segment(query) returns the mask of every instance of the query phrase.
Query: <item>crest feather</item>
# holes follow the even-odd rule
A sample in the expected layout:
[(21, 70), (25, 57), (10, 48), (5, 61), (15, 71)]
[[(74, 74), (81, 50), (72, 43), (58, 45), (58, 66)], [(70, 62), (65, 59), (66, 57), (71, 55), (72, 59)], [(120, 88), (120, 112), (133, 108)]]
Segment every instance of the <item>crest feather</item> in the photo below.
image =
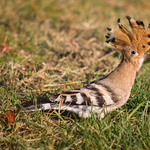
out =
[(135, 48), (140, 55), (141, 55), (149, 51), (150, 47), (150, 25), (149, 23), (148, 30), (147, 32), (144, 24), (143, 21), (137, 21), (132, 18), (128, 16), (126, 18), (128, 19), (130, 27), (131, 27), (132, 31), (133, 32), (131, 32), (120, 23), (120, 19), (118, 19), (118, 25), (121, 31), (108, 28), (107, 28), (112, 34), (113, 35), (108, 34), (107, 39), (108, 44), (110, 42), (111, 45), (119, 50), (123, 50), (125, 46), (131, 46), (134, 50)]

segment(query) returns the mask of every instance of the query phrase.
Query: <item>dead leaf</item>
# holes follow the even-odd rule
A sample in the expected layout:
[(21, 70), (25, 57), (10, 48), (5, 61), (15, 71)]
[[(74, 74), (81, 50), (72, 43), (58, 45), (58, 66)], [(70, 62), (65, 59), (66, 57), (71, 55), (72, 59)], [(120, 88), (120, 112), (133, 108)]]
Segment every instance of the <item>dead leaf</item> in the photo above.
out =
[(13, 123), (14, 122), (16, 117), (12, 110), (7, 110), (6, 115), (5, 113), (6, 122), (9, 123)]
[(5, 46), (2, 51), (3, 54), (8, 48), (9, 47)]

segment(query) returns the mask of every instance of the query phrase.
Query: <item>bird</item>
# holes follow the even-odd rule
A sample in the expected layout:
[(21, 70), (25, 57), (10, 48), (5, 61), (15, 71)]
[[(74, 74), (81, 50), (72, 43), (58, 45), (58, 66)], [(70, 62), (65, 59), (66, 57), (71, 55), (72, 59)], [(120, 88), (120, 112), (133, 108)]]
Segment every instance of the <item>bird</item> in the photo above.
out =
[[(143, 22), (144, 21), (137, 21), (129, 16), (126, 16), (132, 31), (128, 30), (121, 22), (119, 17), (118, 22), (119, 30), (108, 28), (107, 29), (109, 33), (106, 36), (106, 42), (116, 49), (122, 53), (122, 58), (119, 64), (114, 70), (104, 77), (96, 80), (79, 89), (71, 90), (57, 94), (52, 96), (45, 102), (38, 104), (37, 107), (38, 110), (63, 110), (70, 111), (76, 113), (79, 117), (86, 118), (91, 117), (91, 114), (98, 115), (102, 118), (108, 113), (124, 105), (128, 101), (131, 91), (133, 85), (136, 77), (136, 74), (140, 69), (145, 58), (150, 58), (150, 54), (146, 53), (150, 50), (150, 24), (148, 25), (148, 29), (147, 31)], [(24, 108), (24, 109), (32, 111), (36, 110), (34, 105), (29, 106)]]

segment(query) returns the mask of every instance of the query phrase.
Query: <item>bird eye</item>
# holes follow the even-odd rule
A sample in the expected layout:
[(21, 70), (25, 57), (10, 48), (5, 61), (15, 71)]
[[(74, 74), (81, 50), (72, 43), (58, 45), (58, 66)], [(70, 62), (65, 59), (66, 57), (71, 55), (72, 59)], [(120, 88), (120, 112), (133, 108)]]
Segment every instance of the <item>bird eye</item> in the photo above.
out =
[(132, 51), (131, 54), (136, 54), (136, 52), (134, 51)]

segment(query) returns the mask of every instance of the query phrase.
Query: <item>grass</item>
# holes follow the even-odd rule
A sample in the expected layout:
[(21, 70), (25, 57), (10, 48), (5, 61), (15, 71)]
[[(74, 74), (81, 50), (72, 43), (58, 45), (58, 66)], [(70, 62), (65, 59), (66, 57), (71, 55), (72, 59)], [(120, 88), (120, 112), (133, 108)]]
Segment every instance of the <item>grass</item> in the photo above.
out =
[[(25, 0), (1, 1), (0, 10), (0, 88), (0, 149), (7, 149), (90, 149), (149, 149), (150, 145), (150, 106), (150, 88), (149, 84), (150, 74), (150, 61), (146, 60), (138, 74), (128, 102), (122, 107), (110, 113), (102, 120), (96, 119), (93, 117), (87, 119), (77, 118), (74, 114), (68, 113), (60, 115), (56, 112), (52, 114), (51, 112), (42, 112), (38, 111), (33, 113), (27, 112), (19, 112), (16, 107), (21, 105), (22, 102), (32, 101), (36, 103), (37, 99), (48, 97), (61, 91), (65, 91), (69, 89), (79, 88), (88, 83), (107, 74), (115, 68), (120, 60), (120, 54), (112, 49), (105, 41), (106, 27), (117, 28), (117, 19), (121, 18), (122, 23), (128, 26), (128, 22), (125, 18), (126, 14), (139, 20), (143, 20), (147, 25), (150, 21), (150, 17), (149, 12), (150, 2), (142, 0), (124, 0), (120, 1), (116, 0), (112, 1), (69, 0)], [(16, 119), (14, 123), (7, 123), (4, 116), (7, 110), (15, 110)]]

